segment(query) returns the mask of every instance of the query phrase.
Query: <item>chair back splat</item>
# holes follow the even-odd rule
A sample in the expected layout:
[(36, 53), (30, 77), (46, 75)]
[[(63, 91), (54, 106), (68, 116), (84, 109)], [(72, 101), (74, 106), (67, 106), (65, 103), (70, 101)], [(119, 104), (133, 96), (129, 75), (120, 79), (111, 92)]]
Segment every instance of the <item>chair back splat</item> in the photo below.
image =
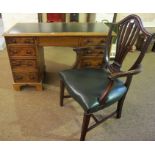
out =
[(141, 46), (142, 51), (139, 52), (141, 52), (139, 55), (139, 56), (136, 61), (130, 69), (134, 69), (139, 66), (141, 62), (148, 47), (151, 39), (152, 39), (152, 34), (149, 33), (144, 30), (146, 29), (144, 29), (140, 18), (136, 15), (131, 15), (121, 20), (117, 25), (117, 38), (116, 55), (113, 64), (111, 65), (110, 66), (111, 71), (115, 72), (120, 71), (120, 69), (122, 65), (123, 61), (127, 54), (132, 48), (133, 46), (136, 42), (139, 36), (140, 35), (144, 35), (145, 37)]

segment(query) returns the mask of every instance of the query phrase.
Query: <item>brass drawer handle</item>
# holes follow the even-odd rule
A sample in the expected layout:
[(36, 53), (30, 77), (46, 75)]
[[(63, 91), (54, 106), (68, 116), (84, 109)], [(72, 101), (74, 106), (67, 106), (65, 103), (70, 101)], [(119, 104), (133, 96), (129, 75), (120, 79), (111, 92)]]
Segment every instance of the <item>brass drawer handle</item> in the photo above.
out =
[(33, 75), (31, 75), (29, 76), (30, 80), (35, 80), (37, 78)]
[(31, 54), (32, 52), (33, 51), (27, 50), (26, 49), (26, 54)]
[(15, 78), (16, 80), (20, 80), (24, 78), (20, 75), (16, 75)]
[(104, 41), (103, 39), (99, 42), (104, 43), (105, 43), (105, 39)]
[(33, 66), (33, 62), (27, 62), (27, 64), (25, 65), (29, 66)]
[(16, 43), (16, 39), (12, 39), (11, 41), (12, 43)]
[(85, 44), (92, 43), (94, 41), (88, 39), (84, 41)]
[(17, 61), (19, 62), (13, 62), (13, 66), (16, 67), (21, 66), (21, 62)]
[(32, 43), (33, 41), (28, 39), (23, 42), (27, 43)]
[(19, 53), (18, 52), (18, 50), (17, 50), (13, 49), (15, 50), (10, 50), (10, 53), (15, 54)]

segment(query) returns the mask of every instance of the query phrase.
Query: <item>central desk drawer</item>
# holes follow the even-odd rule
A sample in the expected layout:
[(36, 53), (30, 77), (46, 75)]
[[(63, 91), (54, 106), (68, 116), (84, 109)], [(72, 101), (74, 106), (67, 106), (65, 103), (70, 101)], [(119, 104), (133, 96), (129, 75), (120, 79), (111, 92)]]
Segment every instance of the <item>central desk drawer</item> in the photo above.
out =
[(10, 56), (35, 56), (36, 54), (36, 50), (35, 46), (31, 45), (8, 45), (8, 51)]
[(105, 43), (106, 41), (106, 37), (83, 37), (81, 38), (80, 39), (80, 46), (86, 46), (97, 45), (101, 45)]
[(38, 40), (38, 44), (44, 46), (72, 46), (70, 47), (78, 46), (79, 44), (79, 37), (61, 37), (57, 36), (55, 37), (39, 37)]

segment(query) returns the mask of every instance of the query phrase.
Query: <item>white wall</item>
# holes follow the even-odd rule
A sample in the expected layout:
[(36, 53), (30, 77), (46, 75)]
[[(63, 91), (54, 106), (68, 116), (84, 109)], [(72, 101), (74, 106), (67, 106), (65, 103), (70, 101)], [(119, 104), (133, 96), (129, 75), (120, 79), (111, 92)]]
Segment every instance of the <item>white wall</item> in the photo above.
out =
[(42, 13), (42, 18), (43, 22), (47, 22), (47, 13)]
[(4, 38), (2, 35), (4, 32), (4, 28), (2, 18), (0, 18), (0, 51), (4, 49), (5, 48), (5, 44), (4, 41), (5, 43)]
[(108, 20), (110, 23), (112, 21), (113, 17), (114, 14), (112, 13), (96, 13), (96, 22), (102, 22), (104, 20)]
[(4, 31), (6, 31), (10, 28), (17, 23), (32, 22), (38, 22), (38, 17), (37, 13), (32, 13), (34, 14), (28, 13), (2, 13), (2, 18), (4, 26)]
[[(85, 13), (79, 13), (79, 23), (83, 23), (87, 22), (87, 14)], [(66, 22), (70, 22), (70, 13), (66, 13)]]
[[(142, 19), (143, 25), (146, 27), (150, 27), (148, 26), (152, 27), (155, 27), (155, 13), (134, 13), (137, 14)], [(113, 17), (113, 13), (96, 13), (96, 22), (102, 22), (102, 20), (106, 20), (105, 19), (109, 21), (112, 21)], [(117, 13), (117, 21), (119, 21), (124, 18), (130, 14), (132, 13)]]
[[(148, 26), (153, 27), (155, 27), (155, 13), (134, 13), (139, 16), (140, 16), (140, 18), (142, 19), (143, 25), (146, 27), (150, 27)], [(117, 21), (119, 21), (125, 17), (129, 15), (129, 13), (118, 13), (117, 16)]]
[(79, 16), (79, 21), (80, 23), (84, 23), (87, 22), (87, 14), (85, 13), (80, 13)]
[(6, 46), (5, 43), (4, 37), (1, 35), (9, 29), (14, 25), (17, 23), (22, 23), (26, 22), (24, 23), (31, 22), (38, 22), (38, 14), (36, 13), (32, 14), (28, 13), (2, 13), (2, 20), (3, 26), (1, 23), (2, 27), (1, 25), (0, 28), (1, 30), (3, 27), (3, 32), (1, 32), (0, 37), (0, 50), (3, 50), (5, 47)]

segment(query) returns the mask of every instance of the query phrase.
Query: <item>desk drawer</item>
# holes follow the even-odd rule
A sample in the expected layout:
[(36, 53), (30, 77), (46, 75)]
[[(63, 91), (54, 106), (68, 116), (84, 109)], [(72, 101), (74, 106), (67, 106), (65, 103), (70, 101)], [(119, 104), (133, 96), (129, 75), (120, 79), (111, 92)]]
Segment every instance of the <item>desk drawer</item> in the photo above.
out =
[(11, 65), (14, 71), (15, 70), (33, 70), (37, 69), (37, 63), (35, 59), (34, 60), (32, 59), (28, 60), (22, 59), (12, 59), (11, 61)]
[(97, 45), (101, 45), (105, 43), (106, 41), (106, 37), (82, 37), (84, 38), (80, 38), (80, 46), (86, 46)]
[(8, 45), (8, 52), (10, 56), (35, 56), (36, 54), (36, 50), (35, 46), (31, 45), (27, 46), (29, 45)]
[(38, 72), (13, 72), (14, 80), (15, 82), (19, 83), (34, 82), (39, 82), (39, 79)]
[(92, 49), (94, 50), (89, 50), (82, 52), (81, 51), (81, 56), (91, 56), (96, 57), (94, 56), (99, 56), (103, 57), (104, 54), (103, 49)]
[(6, 42), (9, 44), (34, 44), (34, 38), (32, 37), (8, 37), (10, 38), (6, 38)]
[(38, 39), (38, 43), (39, 45), (48, 46), (68, 46), (72, 47), (80, 45), (78, 44), (79, 42), (79, 38), (77, 37), (59, 37), (55, 36), (57, 37), (39, 37)]
[(80, 66), (78, 67), (83, 68), (101, 68), (103, 63), (103, 57), (99, 56), (98, 57), (88, 56), (89, 57), (85, 57), (81, 58), (80, 62)]

